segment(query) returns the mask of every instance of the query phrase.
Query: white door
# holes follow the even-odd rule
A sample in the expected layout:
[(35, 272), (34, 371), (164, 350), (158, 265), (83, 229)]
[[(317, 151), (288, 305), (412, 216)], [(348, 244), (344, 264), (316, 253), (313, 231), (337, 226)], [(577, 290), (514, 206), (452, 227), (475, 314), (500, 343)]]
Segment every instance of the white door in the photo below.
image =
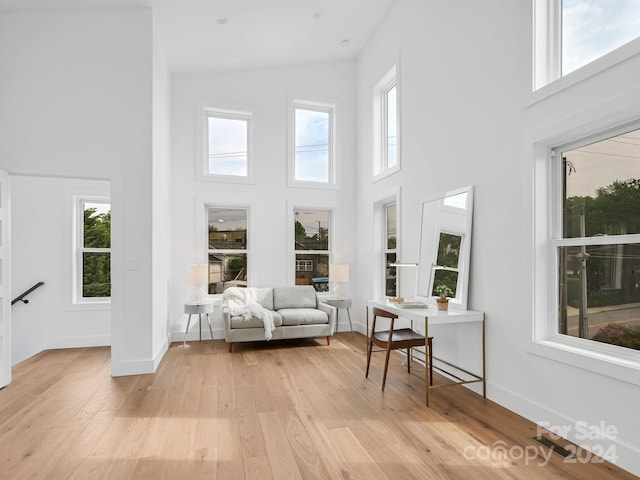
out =
[(10, 383), (11, 379), (12, 356), (11, 355), (11, 301), (10, 274), (11, 270), (10, 259), (10, 237), (9, 212), (10, 208), (9, 201), (10, 197), (9, 192), (9, 177), (6, 172), (0, 171), (0, 389)]

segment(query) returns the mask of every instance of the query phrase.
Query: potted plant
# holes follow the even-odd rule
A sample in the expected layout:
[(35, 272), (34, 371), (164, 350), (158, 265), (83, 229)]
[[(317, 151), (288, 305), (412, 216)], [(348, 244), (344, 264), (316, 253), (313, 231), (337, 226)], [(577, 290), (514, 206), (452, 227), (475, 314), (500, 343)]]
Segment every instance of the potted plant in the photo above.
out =
[(438, 284), (433, 290), (440, 296), (436, 299), (437, 303), (438, 310), (444, 311), (448, 310), (448, 305), (449, 299), (447, 298), (453, 295), (453, 291), (447, 286), (443, 284)]

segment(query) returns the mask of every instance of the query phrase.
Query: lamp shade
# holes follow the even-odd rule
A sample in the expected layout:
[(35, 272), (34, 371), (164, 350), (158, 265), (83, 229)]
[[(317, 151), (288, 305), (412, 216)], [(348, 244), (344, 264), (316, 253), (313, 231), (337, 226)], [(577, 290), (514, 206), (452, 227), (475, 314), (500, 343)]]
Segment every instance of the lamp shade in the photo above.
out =
[(208, 264), (190, 264), (188, 268), (188, 279), (190, 284), (195, 285), (202, 285), (208, 283)]
[(349, 264), (331, 264), (329, 270), (329, 280), (335, 282), (349, 282)]

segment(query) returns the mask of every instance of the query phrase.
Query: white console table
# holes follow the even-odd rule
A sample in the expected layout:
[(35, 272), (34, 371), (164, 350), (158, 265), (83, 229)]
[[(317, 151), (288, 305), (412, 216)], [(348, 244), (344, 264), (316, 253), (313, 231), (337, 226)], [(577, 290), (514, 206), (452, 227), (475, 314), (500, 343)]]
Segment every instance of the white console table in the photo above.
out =
[[(433, 358), (443, 364), (467, 375), (467, 379), (461, 378), (442, 367), (434, 367), (455, 380), (450, 383), (435, 385), (430, 385), (425, 375), (425, 394), (426, 406), (429, 406), (430, 391), (436, 388), (473, 383), (482, 383), (483, 395), (486, 399), (486, 366), (485, 343), (485, 315), (481, 312), (451, 308), (447, 311), (439, 311), (435, 305), (429, 304), (427, 308), (402, 308), (384, 298), (380, 299), (368, 300), (366, 316), (367, 320), (367, 336), (370, 335), (369, 328), (369, 309), (378, 308), (413, 321), (424, 322), (425, 328), (425, 339), (429, 337), (429, 325), (456, 325), (468, 323), (481, 323), (482, 361), (482, 374), (471, 372), (435, 356)], [(428, 355), (425, 355), (425, 362), (428, 372)], [(425, 344), (425, 354), (428, 347)]]

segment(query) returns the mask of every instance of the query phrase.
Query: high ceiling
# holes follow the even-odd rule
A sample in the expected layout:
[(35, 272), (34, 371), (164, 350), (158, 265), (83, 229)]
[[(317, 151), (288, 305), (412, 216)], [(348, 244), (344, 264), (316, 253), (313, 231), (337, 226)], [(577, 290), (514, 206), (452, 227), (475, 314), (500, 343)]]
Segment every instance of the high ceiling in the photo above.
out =
[(395, 0), (0, 0), (0, 11), (50, 10), (82, 8), (86, 9), (152, 7), (155, 23), (171, 70), (177, 72), (224, 70), (318, 62), (354, 58), (366, 43)]

